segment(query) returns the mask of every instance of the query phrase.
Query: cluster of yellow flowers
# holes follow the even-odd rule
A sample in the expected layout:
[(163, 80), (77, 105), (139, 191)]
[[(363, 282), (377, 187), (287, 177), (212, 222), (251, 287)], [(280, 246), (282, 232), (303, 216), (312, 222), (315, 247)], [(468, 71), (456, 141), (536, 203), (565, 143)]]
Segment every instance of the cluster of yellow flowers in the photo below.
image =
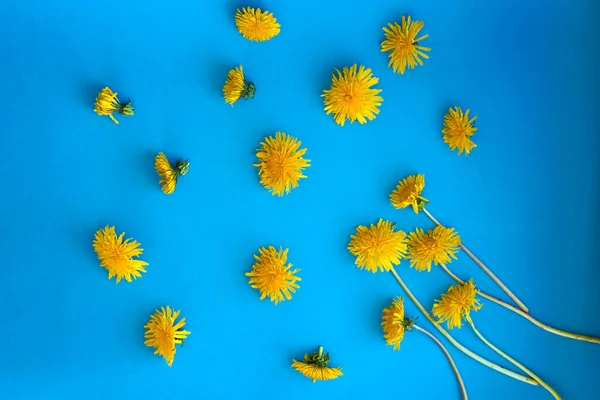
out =
[[(483, 307), (475, 295), (484, 297), (522, 316), (547, 331), (576, 339), (599, 343), (599, 339), (558, 330), (540, 322), (528, 314), (529, 310), (490, 270), (465, 247), (456, 231), (440, 224), (425, 207), (429, 201), (421, 195), (425, 187), (425, 176), (418, 174), (402, 179), (389, 196), (392, 206), (399, 209), (410, 207), (418, 214), (421, 210), (436, 224), (434, 228), (426, 231), (419, 228), (406, 234), (389, 221), (381, 219), (370, 226), (358, 226), (347, 247), (359, 268), (372, 272), (390, 271), (420, 310), (448, 340), (464, 353), (499, 372), (534, 385), (542, 385), (558, 398), (557, 393), (535, 374), (487, 341), (476, 328), (469, 313)], [(369, 67), (354, 64), (333, 71), (331, 87), (323, 91), (324, 110), (340, 126), (358, 121), (361, 125), (376, 118), (383, 100), (380, 89), (373, 87), (379, 83)], [(297, 138), (283, 132), (277, 132), (261, 142), (256, 154), (259, 181), (272, 195), (284, 196), (297, 187), (311, 161), (305, 158), (306, 150)], [(259, 291), (261, 300), (268, 298), (274, 304), (291, 299), (299, 286), (299, 270), (287, 261), (289, 248), (259, 247), (252, 270), (246, 273), (251, 287)], [(96, 231), (93, 245), (102, 266), (108, 271), (108, 278), (116, 277), (116, 284), (122, 279), (130, 282), (146, 273), (147, 262), (140, 260), (143, 250), (137, 240), (124, 239), (124, 232), (117, 236), (114, 225)], [(381, 51), (389, 53), (389, 66), (394, 73), (404, 74), (408, 70), (422, 65), (431, 49), (420, 45), (429, 35), (419, 35), (425, 23), (403, 16), (400, 22), (392, 22), (383, 28), (385, 39), (381, 44)], [(156, 310), (146, 325), (145, 343), (172, 365), (176, 350), (191, 333), (184, 329), (185, 317), (177, 321), (180, 313), (167, 306)], [(432, 264), (439, 266), (456, 281), (435, 303), (430, 314), (418, 301), (394, 269), (403, 260), (408, 260), (410, 267), (418, 271), (430, 271)], [(384, 341), (398, 351), (406, 331), (416, 330), (425, 333), (443, 349), (456, 375), (465, 399), (466, 390), (452, 357), (436, 337), (417, 324), (414, 318), (406, 317), (402, 297), (396, 297), (388, 308), (383, 309), (382, 325)], [(463, 281), (451, 272), (447, 266), (455, 257), (460, 247), (514, 300), (518, 308), (478, 290), (472, 280)], [(451, 106), (443, 121), (442, 138), (452, 150), (467, 154), (477, 145), (470, 139), (478, 129), (474, 127), (475, 117), (469, 117), (470, 110)], [(243, 6), (235, 15), (235, 25), (243, 38), (258, 42), (270, 40), (280, 33), (280, 25), (271, 12)], [(481, 340), (528, 375), (524, 376), (499, 366), (479, 356), (458, 343), (441, 325), (445, 321), (449, 329), (461, 327), (465, 320)], [(293, 360), (292, 367), (313, 381), (334, 379), (343, 375), (340, 367), (329, 367), (330, 357), (319, 345), (315, 352), (305, 354), (303, 361)], [(222, 90), (225, 102), (232, 106), (241, 99), (252, 99), (256, 94), (257, 86), (246, 78), (243, 67), (239, 65), (229, 71)], [(189, 173), (190, 163), (186, 160), (179, 160), (173, 165), (163, 153), (159, 152), (154, 161), (161, 189), (166, 194), (173, 194), (179, 178)], [(107, 86), (97, 96), (94, 110), (98, 115), (108, 116), (118, 124), (114, 114), (129, 116), (135, 114), (130, 99), (123, 104)]]

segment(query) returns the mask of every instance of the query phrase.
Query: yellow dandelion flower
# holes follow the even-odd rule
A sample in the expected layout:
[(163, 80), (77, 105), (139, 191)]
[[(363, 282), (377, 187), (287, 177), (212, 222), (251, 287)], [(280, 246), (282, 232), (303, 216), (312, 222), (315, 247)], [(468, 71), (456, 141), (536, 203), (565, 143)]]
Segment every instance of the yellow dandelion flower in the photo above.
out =
[(159, 312), (158, 308), (155, 313), (151, 315), (150, 319), (143, 328), (146, 328), (144, 345), (155, 348), (154, 354), (161, 355), (165, 360), (168, 366), (171, 367), (173, 363), (176, 351), (175, 344), (183, 345), (183, 340), (192, 333), (182, 329), (185, 324), (185, 318), (181, 318), (179, 322), (175, 322), (181, 311), (174, 311), (167, 305), (165, 310), (163, 306)]
[(282, 301), (291, 299), (291, 293), (295, 293), (299, 286), (296, 282), (302, 279), (295, 275), (300, 269), (291, 270), (293, 263), (286, 264), (288, 249), (282, 250), (281, 246), (278, 252), (272, 245), (267, 248), (263, 247), (259, 248), (259, 255), (253, 255), (257, 261), (252, 267), (252, 271), (244, 273), (246, 276), (250, 277), (249, 282), (252, 288), (259, 289), (262, 300), (268, 296), (275, 305)]
[(389, 308), (384, 308), (381, 325), (383, 329), (385, 338), (387, 345), (392, 345), (394, 350), (399, 350), (406, 330), (411, 330), (413, 325), (413, 320), (410, 318), (405, 318), (405, 315), (402, 297), (396, 297)]
[(143, 249), (139, 248), (140, 243), (132, 239), (123, 240), (124, 232), (117, 237), (114, 226), (111, 227), (107, 226), (97, 231), (94, 236), (93, 247), (99, 258), (101, 266), (108, 270), (108, 280), (115, 276), (117, 285), (122, 278), (128, 282), (132, 282), (132, 275), (134, 279), (142, 276), (140, 272), (146, 272), (145, 268), (149, 263), (136, 259), (132, 257), (138, 257), (143, 253)]
[(302, 158), (307, 149), (299, 149), (302, 143), (298, 139), (284, 133), (276, 132), (275, 136), (266, 137), (264, 142), (261, 142), (261, 148), (257, 149), (256, 157), (260, 160), (254, 166), (259, 167), (258, 174), (260, 178), (260, 183), (266, 188), (270, 190), (272, 195), (282, 196), (286, 194), (290, 193), (291, 189), (296, 188), (300, 179), (306, 177), (303, 173), (303, 169), (309, 166), (311, 160)]
[(431, 49), (427, 47), (420, 46), (418, 43), (427, 38), (427, 34), (417, 38), (419, 31), (424, 27), (424, 22), (420, 21), (411, 21), (411, 17), (402, 16), (401, 25), (396, 22), (388, 23), (389, 29), (385, 27), (382, 28), (385, 33), (386, 38), (381, 44), (381, 52), (390, 52), (388, 67), (392, 67), (393, 71), (404, 75), (407, 65), (409, 69), (414, 69), (417, 63), (422, 66), (423, 62), (420, 57), (427, 59), (430, 57), (423, 51), (430, 51)]
[(422, 198), (421, 194), (425, 186), (424, 175), (419, 174), (417, 175), (411, 175), (400, 181), (399, 182), (395, 190), (389, 195), (392, 205), (396, 208), (400, 209), (412, 206), (415, 213), (418, 213), (420, 209), (424, 208), (425, 204), (430, 201), (423, 197)]
[(242, 97), (245, 101), (249, 98), (254, 98), (256, 90), (255, 84), (246, 80), (243, 71), (243, 66), (241, 65), (229, 71), (223, 88), (223, 92), (226, 103), (233, 105), (237, 101)]
[(362, 124), (374, 119), (379, 112), (378, 106), (381, 106), (383, 98), (377, 95), (382, 91), (379, 89), (373, 89), (370, 87), (378, 83), (378, 78), (372, 76), (371, 69), (361, 65), (357, 72), (357, 63), (350, 67), (343, 67), (342, 73), (336, 68), (337, 75), (333, 73), (331, 89), (323, 91), (322, 97), (324, 97), (325, 110), (327, 115), (333, 113), (334, 119), (337, 124), (344, 126), (345, 121), (349, 120), (351, 123), (357, 121)]
[(423, 229), (416, 228), (414, 232), (409, 232), (407, 241), (408, 249), (408, 253), (406, 257), (410, 260), (410, 266), (415, 268), (418, 271), (430, 271), (432, 262), (436, 265), (450, 263), (452, 258), (457, 259), (455, 255), (461, 242), (460, 236), (454, 229), (439, 225), (425, 233)]
[(450, 286), (447, 293), (441, 295), (442, 300), (436, 300), (432, 310), (435, 317), (442, 323), (447, 321), (448, 328), (451, 329), (455, 327), (461, 328), (463, 318), (471, 323), (470, 313), (471, 309), (477, 311), (483, 306), (476, 297), (476, 287), (471, 278), (468, 282)]
[(402, 231), (395, 231), (395, 227), (391, 222), (380, 219), (376, 225), (371, 224), (369, 228), (365, 226), (358, 226), (355, 235), (351, 235), (351, 240), (348, 246), (348, 250), (356, 257), (355, 264), (361, 269), (365, 268), (374, 273), (379, 269), (382, 271), (389, 271), (394, 265), (398, 265), (403, 257), (407, 250), (406, 241), (406, 234)]
[(186, 175), (189, 171), (190, 163), (187, 161), (177, 160), (175, 167), (172, 166), (165, 155), (160, 151), (155, 158), (155, 170), (161, 178), (159, 182), (164, 193), (171, 194), (174, 192), (178, 179), (178, 177)]
[(131, 101), (129, 100), (125, 103), (120, 102), (117, 97), (117, 93), (112, 92), (110, 88), (106, 87), (100, 91), (96, 99), (95, 104), (94, 112), (101, 116), (105, 115), (109, 116), (116, 124), (120, 124), (112, 114), (114, 113), (118, 113), (124, 116), (134, 115), (134, 109), (131, 105)]
[(323, 353), (323, 347), (319, 346), (317, 350), (312, 355), (306, 354), (304, 356), (304, 361), (299, 361), (293, 360), (292, 367), (307, 377), (313, 380), (313, 384), (318, 380), (328, 380), (335, 379), (343, 375), (342, 370), (343, 367), (328, 367), (327, 365), (330, 361), (329, 353)]
[(267, 41), (279, 34), (280, 30), (280, 26), (273, 14), (267, 11), (263, 11), (259, 8), (256, 9), (251, 7), (242, 7), (242, 10), (238, 9), (235, 16), (235, 21), (237, 29), (244, 38), (254, 41)]
[(477, 147), (475, 143), (470, 139), (478, 129), (473, 126), (477, 116), (469, 119), (469, 110), (468, 108), (464, 114), (461, 108), (457, 106), (454, 109), (450, 107), (448, 112), (444, 117), (443, 139), (448, 145), (453, 152), (455, 149), (459, 149), (458, 156), (464, 151), (467, 156), (473, 148)]

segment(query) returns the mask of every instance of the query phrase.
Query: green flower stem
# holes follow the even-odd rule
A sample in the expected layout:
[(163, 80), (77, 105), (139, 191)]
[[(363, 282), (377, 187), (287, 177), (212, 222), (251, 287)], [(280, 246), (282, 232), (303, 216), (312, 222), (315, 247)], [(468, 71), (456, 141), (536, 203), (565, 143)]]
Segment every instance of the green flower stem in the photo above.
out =
[(445, 347), (435, 336), (425, 329), (413, 323), (412, 326), (415, 329), (425, 334), (429, 337), (441, 348), (448, 360), (453, 370), (458, 381), (460, 387), (463, 400), (468, 400), (467, 391), (459, 371), (447, 349)]
[(501, 356), (513, 364), (536, 380), (541, 385), (545, 388), (552, 394), (555, 399), (561, 400), (561, 398), (552, 387), (551, 387), (534, 373), (523, 365), (508, 355), (488, 341), (476, 328), (472, 320), (468, 316), (467, 320), (476, 334), (484, 343)]
[[(477, 294), (511, 311), (525, 318), (537, 326), (551, 333), (568, 338), (600, 344), (600, 338), (593, 337), (569, 332), (558, 329), (543, 323), (532, 316), (509, 304), (497, 298), (479, 290), (477, 290)], [(458, 283), (463, 284), (464, 282), (449, 269), (447, 265), (443, 264), (440, 264), (443, 270)]]
[[(489, 276), (524, 312), (528, 313), (529, 309), (521, 302), (511, 290), (502, 283), (498, 277), (461, 242), (459, 245), (462, 250)], [(422, 211), (437, 225), (441, 225), (437, 219), (423, 206)]]
[(392, 267), (391, 271), (395, 278), (406, 293), (425, 316), (436, 328), (443, 335), (456, 347), (461, 351), (472, 358), (486, 366), (496, 371), (526, 383), (533, 385), (539, 385), (539, 383), (533, 379), (514, 372), (500, 366), (478, 355), (462, 345), (451, 336), (433, 317), (421, 304), (412, 293), (404, 282), (397, 273), (393, 267)]

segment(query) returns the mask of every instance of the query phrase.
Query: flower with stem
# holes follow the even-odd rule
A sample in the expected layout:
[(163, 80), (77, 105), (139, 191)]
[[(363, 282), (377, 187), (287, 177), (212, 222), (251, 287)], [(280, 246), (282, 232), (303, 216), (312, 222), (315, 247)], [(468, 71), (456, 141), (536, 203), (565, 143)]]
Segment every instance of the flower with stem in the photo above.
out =
[(113, 115), (113, 113), (118, 113), (124, 116), (129, 116), (134, 115), (134, 110), (129, 99), (125, 104), (120, 102), (117, 96), (118, 93), (113, 92), (109, 87), (106, 87), (100, 91), (96, 99), (94, 111), (99, 115), (104, 116), (109, 116), (114, 123), (119, 124), (118, 120)]
[(145, 337), (146, 339), (144, 343), (146, 346), (155, 348), (154, 354), (159, 354), (164, 358), (168, 366), (171, 367), (175, 356), (176, 350), (175, 345), (183, 345), (183, 340), (192, 333), (183, 329), (185, 322), (185, 318), (182, 318), (179, 322), (175, 323), (181, 311), (174, 311), (168, 305), (153, 313), (144, 328), (146, 328)]
[(246, 276), (250, 277), (249, 282), (252, 288), (260, 290), (260, 300), (264, 299), (268, 296), (272, 302), (276, 305), (281, 301), (292, 299), (291, 293), (295, 293), (299, 286), (296, 282), (301, 281), (301, 278), (295, 275), (301, 270), (297, 269), (292, 270), (292, 264), (287, 262), (288, 249), (283, 250), (281, 246), (278, 252), (272, 245), (267, 248), (263, 247), (259, 248), (259, 255), (253, 255), (257, 262), (252, 267), (252, 271), (244, 273)]
[(318, 346), (318, 349), (311, 354), (304, 354), (304, 361), (299, 361), (293, 360), (292, 367), (307, 377), (313, 380), (313, 384), (318, 380), (331, 380), (343, 375), (342, 371), (342, 367), (329, 367), (330, 358), (329, 353), (323, 353), (323, 346)]
[(159, 183), (163, 192), (167, 194), (172, 194), (174, 191), (179, 177), (186, 175), (188, 173), (190, 164), (188, 160), (178, 160), (173, 168), (166, 156), (160, 151), (155, 158), (155, 169), (161, 179)]
[(406, 258), (410, 260), (410, 267), (414, 267), (418, 271), (431, 270), (431, 263), (438, 265), (442, 263), (450, 263), (452, 258), (457, 259), (455, 254), (458, 250), (458, 246), (460, 243), (460, 236), (455, 232), (453, 228), (447, 228), (439, 225), (432, 229), (426, 232), (422, 229), (416, 228), (414, 232), (409, 232), (407, 241), (408, 251)]
[[(580, 334), (573, 333), (558, 329), (541, 322), (529, 314), (497, 298), (477, 289), (476, 291), (478, 295), (491, 301), (517, 314), (526, 319), (535, 325), (551, 333), (561, 336), (577, 340), (585, 341), (593, 343), (600, 344), (600, 338), (593, 337)], [(442, 263), (439, 265), (450, 277), (460, 284), (464, 284), (465, 282), (452, 272), (446, 264)]]
[(237, 9), (235, 17), (236, 26), (241, 35), (248, 40), (259, 42), (260, 41), (266, 41), (278, 35), (280, 31), (280, 26), (273, 14), (267, 11), (261, 11), (261, 8), (256, 9), (252, 7), (242, 7), (242, 9)]
[[(390, 194), (390, 198), (394, 207), (399, 208), (405, 208), (412, 205), (414, 212), (418, 214), (421, 210), (437, 225), (443, 225), (427, 210), (426, 205), (429, 201), (421, 196), (424, 186), (424, 175), (411, 175), (400, 181), (396, 189)], [(528, 313), (529, 309), (525, 306), (507, 286), (503, 284), (497, 276), (461, 242), (458, 245), (501, 289), (524, 311)]]
[(476, 297), (477, 292), (472, 279), (467, 282), (460, 284), (450, 286), (447, 293), (441, 295), (441, 300), (436, 300), (432, 310), (434, 316), (438, 318), (438, 323), (447, 322), (448, 328), (453, 329), (454, 327), (461, 328), (463, 319), (469, 324), (477, 336), (489, 347), (501, 356), (529, 375), (552, 394), (557, 399), (561, 399), (557, 392), (538, 376), (522, 364), (495, 346), (484, 337), (477, 329), (471, 317), (470, 312), (478, 310), (483, 306)]
[(258, 174), (260, 178), (260, 183), (274, 195), (281, 196), (290, 193), (291, 189), (296, 188), (300, 179), (307, 177), (303, 174), (303, 170), (309, 166), (311, 160), (303, 158), (306, 152), (306, 148), (300, 150), (301, 142), (296, 138), (281, 132), (276, 132), (275, 137), (271, 136), (265, 138), (264, 142), (261, 142), (261, 148), (257, 149), (257, 156), (259, 163), (253, 165), (259, 168)]
[(348, 246), (348, 250), (356, 257), (355, 264), (361, 269), (365, 268), (374, 273), (379, 270), (384, 271), (389, 271), (394, 265), (398, 265), (405, 254), (407, 249), (406, 242), (406, 235), (402, 230), (397, 231), (390, 221), (385, 221), (381, 218), (376, 225), (372, 224), (368, 227), (361, 225), (356, 228), (356, 234), (351, 235), (351, 240)]
[(108, 226), (97, 231), (94, 236), (93, 247), (100, 261), (100, 265), (108, 271), (108, 280), (115, 276), (117, 285), (122, 278), (128, 282), (132, 282), (132, 278), (142, 277), (141, 272), (146, 272), (145, 268), (149, 264), (136, 258), (143, 254), (143, 250), (138, 242), (132, 239), (123, 240), (125, 232), (117, 236), (115, 230), (115, 226), (110, 227)]
[(431, 49), (418, 44), (429, 36), (426, 34), (417, 38), (419, 31), (424, 27), (424, 22), (420, 21), (412, 21), (410, 16), (406, 17), (402, 16), (401, 25), (398, 22), (388, 23), (389, 28), (383, 27), (386, 39), (381, 44), (381, 52), (390, 52), (388, 67), (392, 66), (393, 72), (403, 74), (407, 68), (414, 69), (417, 64), (423, 65), (422, 57), (426, 59), (429, 58), (425, 51), (430, 51)]
[(253, 82), (246, 80), (243, 70), (243, 66), (241, 65), (230, 70), (226, 79), (226, 81), (223, 87), (223, 93), (225, 102), (232, 105), (241, 98), (247, 100), (254, 97), (256, 91), (256, 87)]
[(419, 301), (414, 295), (393, 267), (389, 270), (405, 292), (413, 302), (426, 317), (444, 337), (450, 341), (455, 347), (470, 357), (484, 365), (496, 371), (523, 382), (533, 385), (540, 385), (537, 381), (533, 379), (514, 372), (498, 365), (480, 356), (461, 344), (450, 335), (433, 317), (429, 312)]
[(341, 73), (337, 68), (332, 77), (332, 84), (330, 88), (325, 90), (322, 95), (324, 99), (325, 111), (327, 115), (332, 114), (336, 123), (342, 127), (348, 119), (351, 123), (357, 121), (361, 124), (365, 123), (369, 120), (373, 120), (379, 112), (378, 108), (384, 99), (378, 94), (382, 91), (371, 87), (378, 83), (379, 79), (372, 76), (371, 69), (361, 65), (360, 68), (355, 64), (350, 67), (343, 67)]
[(415, 330), (423, 333), (434, 341), (442, 350), (447, 358), (454, 372), (460, 387), (463, 400), (467, 400), (468, 398), (465, 386), (459, 371), (450, 354), (446, 348), (435, 336), (425, 329), (416, 324), (415, 318), (409, 318), (405, 317), (403, 299), (402, 297), (396, 297), (393, 301), (389, 308), (383, 310), (382, 326), (384, 333), (384, 337), (387, 344), (393, 346), (393, 350), (400, 350), (400, 344), (404, 337), (405, 332)]
[(458, 149), (458, 156), (464, 152), (467, 156), (473, 148), (477, 147), (475, 143), (470, 139), (478, 129), (473, 126), (477, 116), (470, 119), (469, 114), (470, 110), (468, 108), (464, 114), (460, 106), (449, 108), (448, 112), (444, 117), (444, 126), (442, 130), (444, 142), (449, 146), (452, 151)]

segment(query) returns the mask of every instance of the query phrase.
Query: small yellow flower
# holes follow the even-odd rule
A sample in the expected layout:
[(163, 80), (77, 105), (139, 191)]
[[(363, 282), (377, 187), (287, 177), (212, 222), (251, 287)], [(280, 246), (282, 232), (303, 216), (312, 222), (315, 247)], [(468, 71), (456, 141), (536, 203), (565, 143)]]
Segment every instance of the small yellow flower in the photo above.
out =
[(423, 62), (420, 57), (427, 59), (430, 57), (423, 51), (430, 51), (431, 49), (418, 44), (429, 36), (427, 34), (417, 38), (416, 37), (425, 24), (421, 21), (411, 21), (411, 17), (402, 16), (402, 23), (401, 25), (396, 22), (388, 23), (389, 29), (385, 27), (382, 28), (385, 33), (386, 40), (381, 43), (381, 51), (386, 52), (390, 51), (388, 67), (392, 67), (393, 71), (404, 75), (407, 65), (409, 69), (414, 69), (417, 63), (422, 66)]
[(429, 200), (421, 196), (421, 194), (425, 186), (424, 175), (419, 174), (417, 175), (411, 175), (400, 181), (399, 182), (395, 190), (389, 195), (392, 205), (399, 209), (411, 206), (416, 214), (421, 210)]
[(471, 279), (463, 284), (451, 285), (446, 294), (442, 294), (442, 300), (436, 300), (432, 310), (434, 315), (440, 323), (447, 322), (448, 328), (451, 329), (455, 327), (461, 328), (463, 318), (471, 323), (470, 312), (472, 310), (477, 311), (483, 306), (475, 296), (477, 294), (475, 285)]
[(408, 253), (406, 257), (410, 260), (410, 266), (415, 268), (418, 271), (430, 271), (432, 262), (436, 265), (450, 263), (452, 258), (457, 259), (455, 255), (461, 242), (460, 236), (454, 229), (439, 225), (425, 233), (423, 229), (416, 228), (414, 232), (409, 232), (407, 241), (408, 249)]
[(296, 282), (302, 279), (295, 275), (300, 269), (291, 270), (293, 265), (290, 263), (286, 265), (288, 249), (277, 251), (272, 245), (267, 248), (263, 247), (259, 248), (259, 255), (253, 255), (257, 261), (253, 266), (251, 272), (246, 272), (245, 275), (250, 277), (249, 282), (252, 288), (259, 289), (262, 300), (268, 296), (275, 305), (282, 301), (291, 299), (291, 293), (295, 293), (299, 286)]
[(242, 97), (245, 101), (249, 98), (254, 98), (256, 88), (254, 84), (246, 80), (243, 71), (243, 66), (241, 65), (229, 71), (223, 88), (223, 92), (226, 103), (233, 105), (237, 101)]
[(327, 365), (330, 361), (329, 353), (323, 353), (323, 347), (319, 346), (317, 350), (312, 355), (306, 354), (304, 356), (304, 361), (299, 361), (293, 360), (292, 367), (307, 377), (313, 380), (313, 384), (318, 380), (328, 380), (335, 379), (343, 375), (341, 369), (344, 367), (328, 367)]
[(172, 194), (174, 191), (179, 177), (185, 175), (189, 170), (190, 163), (187, 161), (177, 160), (175, 167), (172, 166), (165, 155), (160, 151), (155, 158), (155, 170), (161, 178), (159, 182), (164, 193), (168, 194)]
[(365, 268), (374, 273), (379, 270), (384, 271), (389, 271), (394, 265), (398, 265), (403, 257), (407, 250), (406, 239), (406, 234), (402, 231), (395, 231), (395, 227), (391, 222), (380, 219), (376, 225), (371, 224), (369, 228), (365, 226), (358, 226), (355, 235), (351, 235), (351, 240), (348, 247), (349, 252), (356, 257), (355, 264), (361, 269)]
[(151, 315), (150, 319), (143, 328), (146, 328), (144, 345), (155, 348), (154, 354), (159, 354), (165, 359), (168, 366), (171, 367), (175, 356), (176, 351), (175, 344), (183, 345), (183, 340), (192, 333), (182, 329), (185, 324), (185, 318), (181, 318), (179, 322), (175, 322), (181, 311), (174, 311), (168, 305), (165, 310), (163, 306), (159, 312), (158, 308), (155, 313)]
[(357, 72), (357, 63), (350, 67), (343, 67), (342, 73), (336, 68), (337, 75), (333, 73), (331, 89), (323, 91), (325, 110), (327, 115), (333, 113), (334, 119), (337, 124), (344, 126), (345, 121), (349, 120), (351, 123), (357, 121), (362, 124), (374, 119), (379, 112), (378, 106), (381, 106), (383, 98), (377, 95), (382, 91), (379, 89), (373, 89), (370, 87), (378, 83), (378, 78), (372, 76), (372, 70), (361, 65)]
[(387, 345), (392, 345), (394, 350), (400, 350), (400, 346), (406, 330), (412, 330), (413, 321), (409, 318), (405, 318), (405, 315), (402, 297), (396, 297), (393, 301), (390, 307), (383, 310), (383, 315), (381, 325), (383, 329), (385, 338)]
[(122, 278), (128, 282), (132, 282), (132, 275), (134, 279), (142, 276), (140, 272), (146, 272), (145, 267), (149, 263), (136, 259), (132, 257), (138, 257), (143, 253), (143, 249), (139, 248), (140, 243), (132, 239), (123, 240), (124, 232), (117, 237), (114, 226), (111, 227), (107, 226), (103, 229), (99, 229), (95, 234), (93, 243), (93, 247), (101, 262), (101, 266), (108, 270), (108, 280), (115, 276), (117, 285)]
[(260, 161), (253, 166), (260, 167), (258, 174), (260, 178), (260, 183), (266, 188), (270, 190), (272, 195), (282, 196), (286, 194), (290, 193), (291, 189), (296, 188), (300, 179), (307, 177), (303, 174), (303, 170), (310, 165), (310, 160), (302, 158), (307, 149), (299, 149), (302, 143), (298, 139), (284, 133), (276, 132), (275, 136), (266, 137), (264, 142), (261, 142), (261, 148), (257, 149), (257, 157)]
[(244, 38), (254, 41), (267, 41), (280, 33), (280, 26), (273, 14), (267, 11), (263, 11), (259, 8), (257, 9), (250, 7), (242, 7), (242, 10), (238, 9), (235, 16), (235, 21), (237, 29)]
[(125, 103), (120, 102), (117, 97), (117, 93), (112, 92), (110, 88), (106, 87), (100, 91), (96, 99), (94, 111), (99, 115), (108, 115), (116, 124), (120, 124), (112, 114), (114, 113), (118, 113), (124, 116), (134, 115), (134, 111), (130, 100)]
[(457, 106), (454, 109), (450, 107), (448, 112), (444, 117), (443, 139), (448, 145), (453, 152), (455, 149), (459, 149), (458, 156), (464, 151), (467, 156), (473, 148), (477, 147), (475, 143), (470, 139), (478, 129), (473, 126), (477, 116), (469, 119), (469, 110), (468, 108), (464, 114), (461, 108)]

